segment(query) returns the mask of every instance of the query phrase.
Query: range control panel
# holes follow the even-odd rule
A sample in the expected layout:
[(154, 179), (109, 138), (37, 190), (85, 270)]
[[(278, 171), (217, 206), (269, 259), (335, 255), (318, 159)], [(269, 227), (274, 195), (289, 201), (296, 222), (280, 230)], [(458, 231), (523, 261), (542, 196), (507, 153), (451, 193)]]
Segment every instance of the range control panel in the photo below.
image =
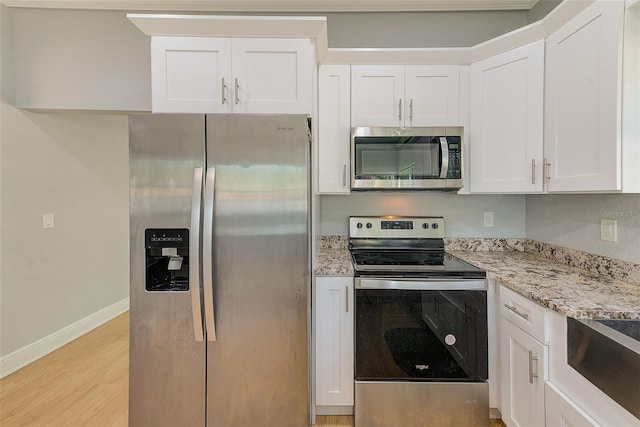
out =
[(381, 217), (349, 217), (349, 237), (354, 238), (445, 238), (444, 217), (409, 217), (383, 216)]

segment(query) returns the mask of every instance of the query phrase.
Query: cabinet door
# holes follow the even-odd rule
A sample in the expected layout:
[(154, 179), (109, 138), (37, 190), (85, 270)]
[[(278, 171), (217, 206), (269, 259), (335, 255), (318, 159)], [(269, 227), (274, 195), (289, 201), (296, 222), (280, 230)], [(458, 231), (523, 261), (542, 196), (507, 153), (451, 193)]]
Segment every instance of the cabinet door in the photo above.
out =
[(459, 126), (460, 90), (459, 65), (430, 65), (428, 66), (406, 66), (405, 73), (405, 85), (404, 118), (405, 126)]
[(199, 37), (152, 37), (151, 44), (152, 100), (152, 112), (214, 113), (231, 112), (231, 101), (228, 92), (224, 90), (225, 84), (228, 88), (231, 83), (231, 39)]
[(544, 41), (541, 40), (471, 64), (470, 162), (470, 191), (475, 192), (528, 192), (543, 191), (543, 92), (544, 70)]
[(562, 427), (594, 427), (599, 425), (594, 420), (554, 386), (548, 382), (545, 385), (545, 411), (546, 425), (551, 427), (555, 426)]
[(316, 404), (334, 406), (354, 406), (353, 338), (353, 277), (317, 277), (315, 283), (315, 319), (316, 337), (315, 346), (316, 380)]
[(318, 193), (349, 193), (350, 189), (350, 80), (350, 65), (324, 65), (319, 67), (319, 127), (318, 150)]
[(507, 426), (545, 426), (544, 389), (548, 352), (547, 348), (510, 322), (503, 318), (501, 322), (501, 362), (502, 366), (501, 375), (501, 401), (502, 418)]
[(232, 56), (233, 66), (233, 104), (234, 112), (257, 113), (311, 114), (313, 101), (313, 48), (309, 39), (264, 39), (238, 38), (233, 40), (233, 52)]
[(404, 66), (391, 65), (383, 66), (366, 66), (353, 65), (352, 70), (351, 122), (353, 127), (369, 127), (382, 126), (395, 127), (404, 126), (403, 116), (404, 92)]
[(599, 1), (592, 5), (547, 38), (546, 68), (545, 131), (545, 155), (548, 159), (548, 191), (597, 191), (621, 189), (621, 68), (624, 1)]

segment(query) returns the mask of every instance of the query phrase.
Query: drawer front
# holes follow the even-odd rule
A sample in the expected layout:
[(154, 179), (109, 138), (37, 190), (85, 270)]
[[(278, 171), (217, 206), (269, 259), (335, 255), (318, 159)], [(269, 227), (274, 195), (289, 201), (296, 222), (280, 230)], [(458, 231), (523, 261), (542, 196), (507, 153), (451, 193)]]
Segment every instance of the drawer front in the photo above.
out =
[(537, 340), (544, 344), (548, 344), (547, 309), (541, 306), (529, 299), (519, 294), (504, 286), (500, 286), (500, 310), (501, 316), (507, 319)]

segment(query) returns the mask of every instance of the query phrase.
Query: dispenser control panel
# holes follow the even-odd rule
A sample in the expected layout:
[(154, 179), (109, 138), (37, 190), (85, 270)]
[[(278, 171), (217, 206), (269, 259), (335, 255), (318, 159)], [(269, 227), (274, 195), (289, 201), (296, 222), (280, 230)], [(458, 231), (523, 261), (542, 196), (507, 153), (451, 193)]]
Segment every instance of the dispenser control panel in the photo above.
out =
[(149, 292), (183, 292), (189, 290), (189, 229), (145, 229), (145, 238), (146, 270), (145, 290)]

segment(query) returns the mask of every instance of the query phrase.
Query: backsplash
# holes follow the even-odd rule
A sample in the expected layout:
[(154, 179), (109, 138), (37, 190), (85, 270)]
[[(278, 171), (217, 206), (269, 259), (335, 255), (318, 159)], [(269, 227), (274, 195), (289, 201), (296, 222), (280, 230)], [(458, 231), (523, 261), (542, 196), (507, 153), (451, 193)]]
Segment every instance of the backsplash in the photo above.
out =
[(463, 238), (452, 237), (444, 239), (446, 250), (471, 251), (514, 251), (525, 252), (526, 239), (514, 238)]
[[(551, 260), (596, 274), (604, 275), (612, 278), (640, 285), (640, 264), (633, 263), (551, 244), (528, 239), (508, 238), (464, 238), (450, 237), (445, 239), (445, 249), (451, 251), (455, 250), (462, 251), (507, 251), (528, 252)], [(339, 235), (321, 236), (319, 247), (323, 249), (342, 249), (347, 248), (348, 242), (347, 236)]]
[(565, 264), (585, 270), (597, 274), (605, 275), (616, 279), (625, 281), (640, 285), (640, 264), (636, 264), (631, 262), (616, 259), (555, 245), (531, 240), (527, 240), (525, 251), (531, 253)]

